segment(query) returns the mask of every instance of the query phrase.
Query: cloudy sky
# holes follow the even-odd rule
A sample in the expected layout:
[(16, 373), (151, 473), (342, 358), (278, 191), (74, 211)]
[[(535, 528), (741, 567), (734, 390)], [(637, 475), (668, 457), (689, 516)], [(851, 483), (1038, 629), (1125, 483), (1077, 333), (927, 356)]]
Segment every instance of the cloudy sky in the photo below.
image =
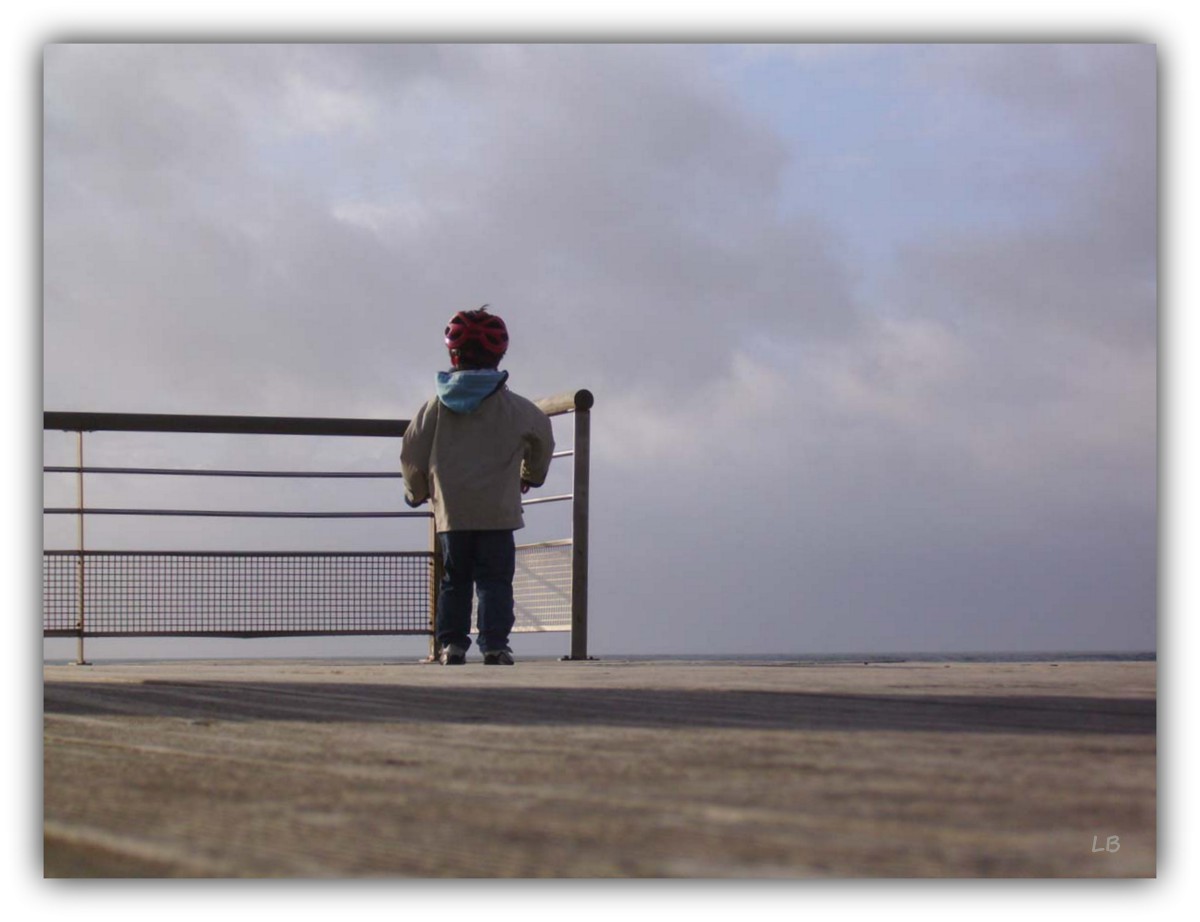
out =
[[(784, 653), (1155, 649), (1157, 552), (1157, 55), (1153, 45), (486, 45), (104, 45), (49, 45), (44, 52), (43, 389), (45, 409), (411, 418), (446, 358), (440, 332), (452, 312), (487, 302), (509, 322), (511, 387), (533, 398), (582, 387), (593, 390), (592, 652)], [(321, 445), (304, 462), (378, 468), (393, 463), (395, 445)], [(96, 546), (185, 540), (127, 519)], [(47, 463), (71, 463), (70, 442), (46, 437)], [(319, 535), (325, 545), (352, 546), (363, 538), (336, 529)], [(197, 451), (225, 460), (226, 444), (205, 439)], [(160, 447), (143, 443), (138, 457), (155, 460)]]

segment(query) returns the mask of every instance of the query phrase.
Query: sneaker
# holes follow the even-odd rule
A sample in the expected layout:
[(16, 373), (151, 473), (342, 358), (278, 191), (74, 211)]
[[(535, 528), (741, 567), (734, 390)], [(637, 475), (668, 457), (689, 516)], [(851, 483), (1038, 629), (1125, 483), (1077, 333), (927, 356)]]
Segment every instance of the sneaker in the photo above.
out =
[(511, 651), (504, 649), (503, 650), (491, 651), (485, 652), (483, 660), (485, 665), (514, 665), (514, 660)]
[(460, 665), (465, 664), (466, 658), (466, 650), (457, 646), (451, 644), (442, 648), (439, 659), (442, 665)]

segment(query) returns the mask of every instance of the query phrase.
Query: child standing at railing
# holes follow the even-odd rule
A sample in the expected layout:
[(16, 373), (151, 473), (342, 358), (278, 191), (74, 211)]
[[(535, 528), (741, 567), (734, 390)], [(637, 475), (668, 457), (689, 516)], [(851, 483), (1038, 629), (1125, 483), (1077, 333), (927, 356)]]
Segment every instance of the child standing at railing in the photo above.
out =
[(412, 508), (432, 499), (435, 525), (444, 567), (437, 598), (436, 635), (439, 662), (448, 665), (464, 664), (469, 644), (472, 592), (478, 596), (478, 643), (486, 665), (513, 665), (509, 637), (515, 621), (512, 583), (515, 571), (515, 530), (524, 526), (520, 495), (544, 483), (555, 445), (550, 420), (533, 402), (507, 389), (508, 373), (497, 370), (509, 344), (506, 325), (499, 316), (488, 313), (485, 307), (456, 313), (445, 329), (445, 343), (450, 353), (451, 370), (437, 374), (437, 393), (419, 411), (404, 433), (401, 461), (406, 501)]

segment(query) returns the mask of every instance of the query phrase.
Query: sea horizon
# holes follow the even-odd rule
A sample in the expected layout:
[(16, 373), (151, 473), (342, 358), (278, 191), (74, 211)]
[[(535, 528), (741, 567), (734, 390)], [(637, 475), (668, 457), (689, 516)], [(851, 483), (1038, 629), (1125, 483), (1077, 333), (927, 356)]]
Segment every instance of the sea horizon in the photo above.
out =
[[(930, 662), (943, 663), (1098, 662), (1157, 662), (1157, 651), (1077, 651), (929, 652), (913, 651), (890, 653), (857, 652), (841, 653), (607, 653), (588, 657), (595, 662), (614, 661), (654, 662), (658, 661), (800, 665), (848, 664), (896, 664)], [(160, 662), (198, 662), (297, 661), (360, 664), (387, 662), (409, 658), (392, 656), (367, 656), (261, 655), (252, 656), (89, 657), (89, 665), (125, 665)], [(561, 660), (561, 655), (532, 654), (520, 657), (521, 661), (532, 662)], [(70, 658), (44, 658), (43, 666), (68, 665), (75, 661)]]

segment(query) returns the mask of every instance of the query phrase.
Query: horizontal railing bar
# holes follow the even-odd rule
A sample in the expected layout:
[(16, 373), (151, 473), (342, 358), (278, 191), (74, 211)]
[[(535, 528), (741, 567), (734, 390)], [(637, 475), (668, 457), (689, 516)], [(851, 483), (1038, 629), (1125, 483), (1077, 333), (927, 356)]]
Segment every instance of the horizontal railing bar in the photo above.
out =
[(576, 411), (589, 411), (594, 404), (594, 397), (591, 392), (585, 389), (563, 393), (534, 401), (537, 406), (545, 413), (550, 416), (559, 415)]
[[(127, 557), (132, 556), (226, 558), (325, 558), (329, 557), (344, 558), (432, 558), (433, 551), (171, 551), (149, 550), (83, 550), (83, 557)], [(77, 557), (82, 553), (78, 550), (57, 549), (43, 551), (43, 556), (68, 557)]]
[[(325, 418), (175, 414), (108, 413), (44, 411), (44, 429), (76, 432), (117, 431), (289, 435), (402, 437), (409, 421), (400, 419)], [(555, 395), (535, 401), (536, 405), (549, 416), (592, 409), (595, 397), (585, 389)]]
[(573, 494), (566, 494), (533, 499), (523, 500), (522, 505), (532, 505), (546, 503), (565, 501), (573, 499)]
[[(159, 630), (93, 631), (85, 628), (83, 636), (89, 638), (138, 637), (214, 637), (248, 639), (253, 638), (313, 636), (426, 636), (432, 632), (428, 629), (406, 628), (384, 629), (346, 630), (317, 628), (304, 630), (183, 630)], [(50, 629), (43, 632), (43, 637), (79, 637), (79, 631), (68, 629)]]
[(357, 436), (402, 437), (409, 420), (333, 418), (159, 414), (96, 413), (45, 411), (43, 429), (69, 431), (117, 431), (287, 435)]
[(552, 453), (552, 458), (556, 458), (574, 456), (575, 453), (573, 449), (569, 449)]
[(222, 477), (310, 478), (399, 478), (403, 475), (400, 471), (388, 472), (260, 471), (202, 469), (91, 467), (47, 466), (43, 468), (43, 473), (75, 473), (138, 475), (205, 476)]
[(409, 512), (399, 511), (391, 512), (291, 512), (213, 510), (165, 510), (105, 508), (73, 508), (53, 507), (43, 509), (43, 514), (92, 515), (169, 516), (179, 516), (269, 518), (430, 518), (434, 514), (425, 511)]

